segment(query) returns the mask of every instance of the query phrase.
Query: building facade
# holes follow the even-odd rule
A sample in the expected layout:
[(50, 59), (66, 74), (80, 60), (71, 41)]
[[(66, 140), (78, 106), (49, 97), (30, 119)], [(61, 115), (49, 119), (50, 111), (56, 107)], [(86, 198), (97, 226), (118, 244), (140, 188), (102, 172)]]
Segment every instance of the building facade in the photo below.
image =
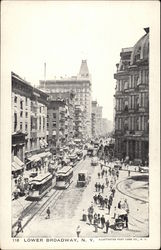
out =
[(69, 138), (68, 138), (70, 134), (69, 133), (69, 120), (70, 122), (69, 116), (68, 107), (66, 104), (65, 100), (61, 99), (57, 100), (50, 100), (48, 105), (47, 118), (47, 141), (49, 145), (50, 148), (59, 147), (63, 146), (64, 145), (68, 142)]
[(59, 94), (60, 93), (66, 93), (73, 92), (75, 96), (75, 104), (83, 107), (84, 117), (84, 122), (85, 124), (83, 132), (83, 137), (90, 137), (91, 135), (91, 78), (88, 69), (86, 60), (82, 60), (82, 64), (81, 65), (79, 74), (70, 78), (63, 78), (55, 80), (52, 80), (40, 81), (40, 87), (38, 87), (50, 95), (53, 93)]
[(117, 67), (117, 73), (113, 76), (116, 80), (115, 103), (115, 153), (118, 158), (122, 159), (127, 157), (133, 161), (143, 162), (148, 161), (149, 153), (149, 28), (145, 29), (146, 34), (137, 42), (133, 48), (125, 48), (121, 50), (120, 57), (120, 63), (116, 65)]
[(95, 136), (98, 137), (100, 136), (102, 132), (101, 133), (102, 129), (102, 111), (103, 107), (98, 104), (97, 101), (92, 101), (92, 113), (96, 114), (95, 115)]
[(82, 106), (78, 105), (75, 105), (75, 112), (74, 127), (74, 139), (83, 139), (83, 133), (84, 125), (83, 123), (84, 119), (83, 114), (83, 110)]
[(14, 73), (12, 72), (11, 76), (12, 88), (12, 155), (18, 157), (21, 161), (25, 162), (25, 159), (34, 154), (34, 152), (40, 149), (47, 147), (46, 136), (47, 111), (47, 103), (48, 95), (38, 89), (33, 87), (27, 82)]

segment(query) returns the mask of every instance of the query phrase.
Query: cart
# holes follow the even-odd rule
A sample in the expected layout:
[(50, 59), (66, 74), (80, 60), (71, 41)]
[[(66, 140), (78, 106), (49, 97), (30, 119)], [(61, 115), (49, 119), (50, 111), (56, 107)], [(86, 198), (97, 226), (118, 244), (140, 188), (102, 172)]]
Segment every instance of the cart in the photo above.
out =
[(126, 225), (126, 220), (125, 219), (127, 215), (127, 212), (123, 209), (118, 209), (120, 210), (117, 214), (117, 218), (115, 219), (114, 228), (116, 230), (121, 230), (122, 231), (124, 227), (125, 229)]

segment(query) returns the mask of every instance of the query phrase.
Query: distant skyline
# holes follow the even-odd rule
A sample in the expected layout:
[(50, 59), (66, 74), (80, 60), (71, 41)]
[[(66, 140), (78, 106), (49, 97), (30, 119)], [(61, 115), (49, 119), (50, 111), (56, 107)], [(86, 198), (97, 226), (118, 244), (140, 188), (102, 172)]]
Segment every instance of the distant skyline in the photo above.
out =
[(92, 77), (92, 99), (97, 100), (100, 106), (103, 106), (103, 117), (113, 121), (113, 103), (115, 88), (115, 81), (113, 76), (116, 71), (116, 64), (120, 59), (120, 53), (122, 48), (133, 47), (138, 40), (145, 34), (143, 28), (148, 27), (152, 27), (156, 17), (152, 10), (152, 1), (86, 1), (78, 2), (68, 1), (64, 2), (48, 1), (4, 1), (2, 4), (2, 18), (3, 32), (2, 41), (4, 45), (5, 52), (3, 52), (3, 57), (6, 58), (6, 63), (10, 65), (11, 70), (27, 81), (37, 86), (40, 80), (44, 79), (44, 63), (46, 63), (46, 79), (53, 79), (62, 76), (76, 76), (79, 72), (80, 66), (83, 59), (87, 60), (89, 71)]

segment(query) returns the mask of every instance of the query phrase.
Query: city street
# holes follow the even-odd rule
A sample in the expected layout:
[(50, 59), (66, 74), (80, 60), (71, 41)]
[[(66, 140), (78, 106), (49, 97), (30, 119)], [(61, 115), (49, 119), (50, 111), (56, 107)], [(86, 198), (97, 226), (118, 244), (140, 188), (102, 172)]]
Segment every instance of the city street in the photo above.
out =
[[(73, 181), (67, 190), (61, 190), (56, 199), (50, 202), (49, 207), (50, 205), (51, 214), (50, 219), (46, 219), (46, 209), (40, 210), (33, 218), (24, 229), (23, 233), (19, 233), (17, 237), (76, 237), (76, 229), (79, 224), (81, 228), (80, 237), (96, 237), (115, 236), (119, 237), (123, 236), (140, 237), (148, 236), (148, 176), (141, 174), (138, 172), (131, 172), (131, 175), (128, 179), (128, 171), (120, 171), (120, 176), (116, 184), (116, 191), (111, 210), (110, 215), (107, 214), (107, 208), (101, 209), (98, 205), (94, 204), (94, 212), (104, 214), (106, 219), (107, 217), (110, 222), (110, 226), (108, 234), (105, 233), (105, 229), (98, 228), (98, 232), (94, 232), (94, 225), (89, 225), (88, 220), (86, 222), (82, 221), (83, 208), (87, 214), (88, 208), (93, 200), (93, 196), (96, 192), (94, 186), (96, 181), (101, 183), (105, 183), (104, 178), (98, 179), (97, 173), (100, 171), (100, 165), (96, 166), (91, 166), (91, 158), (87, 158), (85, 161), (81, 161), (74, 169)], [(129, 206), (129, 224), (128, 229), (124, 228), (122, 231), (114, 230), (112, 226), (114, 223), (113, 215), (115, 205), (116, 207), (120, 199), (127, 199)], [(88, 174), (92, 177), (87, 187), (81, 188), (76, 186), (78, 173), (81, 169), (88, 170)], [(108, 193), (107, 187), (105, 187), (104, 194)]]

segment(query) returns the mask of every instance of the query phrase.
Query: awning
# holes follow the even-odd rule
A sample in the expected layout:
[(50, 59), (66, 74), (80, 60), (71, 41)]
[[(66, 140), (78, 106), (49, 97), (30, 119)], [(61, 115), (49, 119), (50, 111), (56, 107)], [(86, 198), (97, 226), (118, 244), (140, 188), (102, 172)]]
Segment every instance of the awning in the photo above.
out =
[(47, 154), (48, 153), (44, 152), (37, 155), (41, 158), (43, 158), (47, 156)]
[(46, 155), (48, 157), (52, 156), (53, 155), (49, 152), (47, 152)]
[(29, 158), (27, 159), (32, 162), (37, 162), (41, 160), (41, 159), (38, 155), (34, 155)]
[(16, 156), (14, 156), (13, 159), (15, 163), (21, 167), (23, 167), (25, 164)]
[(23, 169), (23, 167), (22, 167), (15, 162), (12, 162), (12, 172), (15, 172)]

